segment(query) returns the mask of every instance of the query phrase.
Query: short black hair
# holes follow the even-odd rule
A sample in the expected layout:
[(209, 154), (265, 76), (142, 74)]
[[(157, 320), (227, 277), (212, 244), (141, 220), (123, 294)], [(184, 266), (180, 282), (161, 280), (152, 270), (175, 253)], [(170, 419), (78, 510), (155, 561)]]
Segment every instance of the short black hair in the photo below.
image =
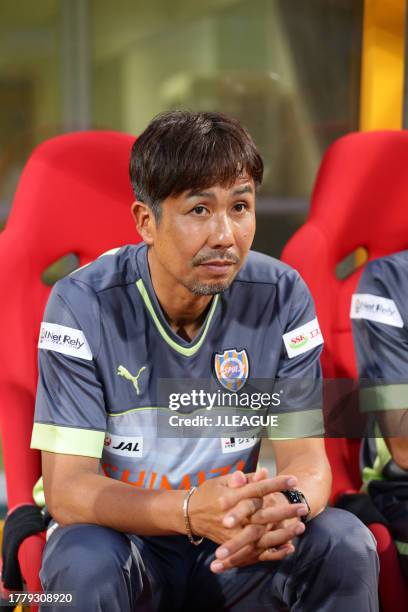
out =
[(246, 174), (253, 179), (256, 186), (261, 185), (263, 174), (263, 162), (249, 133), (237, 120), (220, 113), (207, 112), (171, 111), (156, 116), (137, 139), (132, 147), (130, 163), (130, 177), (136, 199), (149, 205), (159, 220), (161, 202), (169, 196), (176, 196), (187, 190), (198, 190), (217, 185), (227, 187), (233, 184), (239, 176)]

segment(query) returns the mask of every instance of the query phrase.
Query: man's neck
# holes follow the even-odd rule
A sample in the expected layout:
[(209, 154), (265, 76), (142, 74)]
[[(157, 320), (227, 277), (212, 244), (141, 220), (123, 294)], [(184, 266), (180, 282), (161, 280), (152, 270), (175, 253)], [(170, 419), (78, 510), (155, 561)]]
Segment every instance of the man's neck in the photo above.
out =
[(149, 249), (148, 252), (148, 261), (151, 279), (154, 291), (167, 321), (174, 332), (187, 341), (191, 341), (199, 332), (203, 323), (213, 296), (196, 296), (184, 286), (179, 283), (165, 271)]

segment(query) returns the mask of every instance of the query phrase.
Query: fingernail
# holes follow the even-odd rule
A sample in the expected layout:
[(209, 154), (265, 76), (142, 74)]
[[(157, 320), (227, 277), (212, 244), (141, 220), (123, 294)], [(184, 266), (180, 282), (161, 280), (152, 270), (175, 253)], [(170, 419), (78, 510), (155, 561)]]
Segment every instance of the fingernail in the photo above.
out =
[(229, 553), (228, 549), (224, 548), (226, 547), (220, 547), (216, 552), (216, 554), (217, 558), (222, 559), (228, 557)]
[(225, 517), (223, 522), (226, 527), (233, 527), (235, 523), (235, 520), (233, 516), (229, 516)]
[(295, 530), (295, 533), (298, 535), (302, 534), (304, 532), (305, 528), (303, 524), (304, 523), (302, 523), (298, 525)]
[(297, 484), (297, 480), (294, 478), (292, 477), (287, 480), (287, 485), (290, 486), (295, 486)]
[(213, 562), (211, 565), (211, 570), (214, 572), (219, 572), (223, 570), (223, 564), (219, 562)]
[(307, 507), (303, 506), (303, 507), (298, 508), (297, 513), (298, 516), (305, 516), (308, 512), (308, 511)]

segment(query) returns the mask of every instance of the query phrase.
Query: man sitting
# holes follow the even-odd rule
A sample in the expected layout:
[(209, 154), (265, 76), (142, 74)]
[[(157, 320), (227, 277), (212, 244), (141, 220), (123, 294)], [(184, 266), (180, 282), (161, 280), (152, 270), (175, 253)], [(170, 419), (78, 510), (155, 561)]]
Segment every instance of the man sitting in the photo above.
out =
[(309, 393), (299, 393), (293, 415), (300, 435), (273, 440), (278, 476), (269, 479), (264, 471), (255, 472), (261, 442), (255, 437), (180, 437), (159, 435), (158, 424), (175, 412), (159, 402), (158, 381), (182, 379), (211, 380), (221, 388), (237, 392), (251, 378), (270, 380), (319, 380), (322, 339), (309, 291), (295, 270), (267, 256), (249, 251), (255, 234), (255, 193), (262, 180), (263, 163), (250, 136), (236, 121), (217, 113), (170, 112), (154, 119), (133, 146), (130, 170), (137, 201), (132, 206), (136, 227), (144, 242), (137, 246), (129, 245), (107, 254), (58, 282), (51, 293), (40, 334), (39, 352), (40, 371), (32, 446), (41, 449), (46, 503), (55, 522), (45, 549), (41, 577), (45, 591), (74, 591), (77, 610), (252, 610), (288, 608), (305, 611), (378, 611), (377, 590), (378, 563), (374, 538), (356, 517), (342, 510), (326, 509), (332, 478), (322, 439), (315, 437), (316, 409)]

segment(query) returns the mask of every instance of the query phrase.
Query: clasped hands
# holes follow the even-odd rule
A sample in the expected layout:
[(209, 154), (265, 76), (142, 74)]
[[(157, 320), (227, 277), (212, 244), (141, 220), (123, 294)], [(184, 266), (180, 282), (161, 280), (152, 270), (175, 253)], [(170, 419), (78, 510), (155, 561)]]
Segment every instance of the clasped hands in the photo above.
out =
[(269, 479), (267, 470), (263, 468), (248, 476), (239, 470), (228, 476), (223, 476), (208, 480), (196, 490), (190, 501), (189, 513), (192, 529), (195, 534), (212, 540), (220, 545), (215, 552), (215, 559), (209, 568), (215, 573), (219, 573), (227, 569), (249, 565), (262, 561), (280, 561), (295, 550), (291, 539), (302, 534), (306, 528), (299, 518), (309, 513), (306, 504), (290, 504), (286, 498), (280, 491), (297, 486), (297, 479), (293, 476), (282, 475)]

